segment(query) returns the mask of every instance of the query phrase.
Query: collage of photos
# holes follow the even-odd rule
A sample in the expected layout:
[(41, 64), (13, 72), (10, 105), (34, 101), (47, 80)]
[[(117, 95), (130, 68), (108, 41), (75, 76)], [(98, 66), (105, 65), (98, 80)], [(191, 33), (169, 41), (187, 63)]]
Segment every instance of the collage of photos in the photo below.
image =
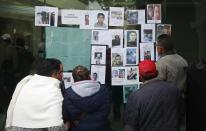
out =
[(106, 63), (106, 46), (92, 46), (91, 59), (91, 64), (101, 65), (101, 64), (105, 65)]
[(80, 29), (108, 29), (108, 11), (94, 11), (85, 10), (84, 12), (83, 10), (81, 16), (80, 21)]
[(112, 85), (123, 85), (127, 84), (125, 83), (126, 79), (126, 75), (125, 68), (123, 67), (112, 67)]
[(138, 84), (139, 82), (138, 66), (131, 66), (127, 67), (112, 67), (112, 73), (111, 71), (112, 81), (112, 85), (125, 85)]
[[(80, 29), (90, 29), (92, 34), (91, 35), (91, 75), (92, 79), (105, 83), (106, 62), (106, 50), (108, 47), (111, 48), (112, 85), (126, 85), (137, 84), (139, 83), (138, 68), (139, 61), (146, 60), (146, 59), (153, 60), (158, 60), (159, 58), (156, 47), (155, 47), (154, 43), (159, 35), (163, 34), (167, 34), (171, 35), (171, 24), (161, 24), (162, 17), (162, 13), (161, 4), (149, 4), (146, 6), (146, 10), (142, 9), (138, 10), (132, 9), (127, 9), (126, 12), (124, 7), (110, 7), (109, 11), (101, 10), (77, 10), (61, 9), (61, 20), (62, 24), (69, 25), (79, 25)], [(57, 26), (58, 14), (58, 8), (41, 6), (35, 6), (35, 26)], [(124, 24), (128, 25), (141, 25), (141, 32), (137, 30), (110, 29), (109, 26), (116, 26), (123, 27)], [(67, 79), (65, 74), (64, 80), (68, 87), (70, 79)]]
[(109, 14), (110, 17), (109, 22), (109, 26), (124, 26), (124, 7), (110, 7), (110, 16)]
[(58, 14), (58, 8), (52, 7), (39, 6), (35, 6), (35, 26), (56, 26), (57, 28)]
[(162, 14), (161, 9), (161, 4), (148, 4), (147, 7), (147, 23), (161, 23), (161, 12)]

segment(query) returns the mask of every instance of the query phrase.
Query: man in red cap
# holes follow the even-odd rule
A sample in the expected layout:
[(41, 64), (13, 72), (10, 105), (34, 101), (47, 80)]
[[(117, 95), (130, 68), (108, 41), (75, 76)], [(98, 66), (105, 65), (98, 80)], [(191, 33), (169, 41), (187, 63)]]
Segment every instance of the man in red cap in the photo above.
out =
[(155, 79), (153, 79), (157, 77), (158, 71), (156, 70), (156, 66), (154, 62), (150, 60), (145, 60), (139, 63), (139, 68), (140, 80), (144, 83), (140, 89), (134, 92), (129, 96), (128, 100), (124, 114), (124, 131), (178, 131), (180, 130), (180, 126), (182, 113), (182, 103), (181, 94), (179, 90), (172, 84), (161, 80)]

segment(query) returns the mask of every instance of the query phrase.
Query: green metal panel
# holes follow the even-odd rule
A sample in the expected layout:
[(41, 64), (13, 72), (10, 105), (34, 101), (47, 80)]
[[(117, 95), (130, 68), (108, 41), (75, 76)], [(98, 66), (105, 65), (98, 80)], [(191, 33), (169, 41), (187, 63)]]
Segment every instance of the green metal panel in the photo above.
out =
[(82, 30), (78, 28), (52, 27), (46, 27), (45, 31), (46, 33), (46, 58), (55, 58), (59, 59), (63, 63), (64, 71), (71, 70), (75, 67), (75, 66), (80, 65), (87, 67), (89, 70), (90, 68), (90, 63), (91, 49), (90, 51), (91, 45), (91, 30)]

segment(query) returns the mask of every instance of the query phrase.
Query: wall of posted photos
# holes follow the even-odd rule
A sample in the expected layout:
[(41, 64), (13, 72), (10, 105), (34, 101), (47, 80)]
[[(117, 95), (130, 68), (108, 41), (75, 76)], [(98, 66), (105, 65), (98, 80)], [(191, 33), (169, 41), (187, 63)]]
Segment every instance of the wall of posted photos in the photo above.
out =
[[(92, 80), (99, 81), (103, 84), (105, 84), (106, 60), (106, 49), (111, 47), (111, 85), (116, 86), (123, 85), (123, 94), (124, 102), (125, 104), (130, 93), (138, 89), (139, 85), (140, 85), (138, 67), (139, 62), (147, 59), (155, 61), (159, 60), (158, 59), (158, 55), (156, 47), (154, 43), (159, 35), (166, 34), (171, 35), (171, 24), (162, 24), (162, 15), (161, 4), (147, 4), (146, 9), (136, 10), (125, 10), (124, 7), (110, 7), (109, 11), (101, 10), (75, 10), (61, 9), (61, 24), (70, 25), (79, 25), (79, 29), (87, 29), (92, 30), (91, 39), (91, 76)], [(35, 26), (57, 26), (58, 18), (58, 8), (53, 7), (37, 6), (35, 8)], [(119, 27), (123, 27), (125, 24), (129, 26), (132, 25), (141, 25), (141, 30), (136, 30), (110, 29), (108, 28), (114, 26)], [(72, 79), (72, 75), (68, 73), (65, 73), (63, 78), (66, 84), (66, 87), (69, 87), (73, 81)], [(126, 17), (126, 23), (124, 22)]]

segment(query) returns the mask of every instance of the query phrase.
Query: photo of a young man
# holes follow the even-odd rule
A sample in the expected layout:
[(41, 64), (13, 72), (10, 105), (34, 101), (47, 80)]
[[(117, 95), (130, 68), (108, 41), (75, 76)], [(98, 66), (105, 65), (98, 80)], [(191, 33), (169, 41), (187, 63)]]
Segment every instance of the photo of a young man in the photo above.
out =
[(107, 28), (107, 26), (104, 22), (105, 18), (105, 15), (102, 13), (98, 13), (97, 16), (97, 21), (94, 25), (94, 27), (99, 28)]
[(122, 55), (121, 55), (117, 53), (113, 53), (112, 56), (112, 66), (123, 66), (123, 60)]
[(137, 33), (134, 31), (127, 31), (127, 47), (137, 47)]

